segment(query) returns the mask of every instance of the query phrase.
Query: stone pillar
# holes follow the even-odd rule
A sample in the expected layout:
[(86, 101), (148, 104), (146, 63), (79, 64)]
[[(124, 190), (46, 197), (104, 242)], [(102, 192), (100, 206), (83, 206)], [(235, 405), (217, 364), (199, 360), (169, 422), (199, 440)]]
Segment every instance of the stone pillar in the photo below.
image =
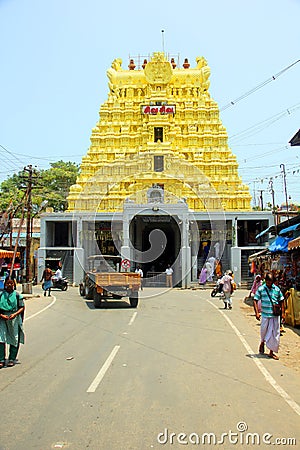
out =
[(123, 213), (123, 241), (121, 249), (121, 253), (122, 259), (127, 259), (132, 262), (132, 258), (130, 246), (129, 226), (129, 222), (130, 223), (128, 214)]
[(182, 287), (187, 289), (190, 285), (191, 281), (191, 249), (189, 245), (189, 221), (186, 215), (184, 215), (184, 217), (182, 221), (182, 277), (181, 275), (182, 281)]
[(232, 247), (231, 250), (231, 267), (233, 271), (234, 276), (234, 280), (238, 286), (241, 282), (241, 249), (238, 247)]
[(38, 250), (38, 254), (37, 273), (37, 281), (39, 282), (42, 276), (44, 268), (45, 268), (46, 252), (46, 248), (43, 247), (42, 249), (41, 246)]
[(238, 245), (238, 217), (236, 217), (232, 220), (232, 224), (233, 236), (232, 245), (233, 247), (237, 247)]
[(80, 281), (82, 281), (84, 272), (84, 252), (83, 248), (74, 248), (73, 270), (73, 282), (76, 286), (79, 285)]
[(191, 228), (190, 232), (191, 236), (191, 281), (196, 281), (197, 279), (197, 262), (199, 246), (199, 233), (195, 232), (195, 230)]
[(79, 217), (77, 220), (76, 238), (76, 242), (74, 242), (74, 245), (78, 247), (83, 247), (82, 236), (82, 217)]

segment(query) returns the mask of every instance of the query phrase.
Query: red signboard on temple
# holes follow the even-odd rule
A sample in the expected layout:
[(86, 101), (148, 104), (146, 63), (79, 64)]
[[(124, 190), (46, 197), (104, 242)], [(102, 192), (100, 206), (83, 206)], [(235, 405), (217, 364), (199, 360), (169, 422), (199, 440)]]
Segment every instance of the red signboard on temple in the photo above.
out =
[(176, 109), (175, 105), (163, 105), (159, 106), (153, 105), (144, 105), (146, 106), (142, 106), (142, 113), (145, 114), (155, 115), (160, 114), (175, 114), (175, 109)]

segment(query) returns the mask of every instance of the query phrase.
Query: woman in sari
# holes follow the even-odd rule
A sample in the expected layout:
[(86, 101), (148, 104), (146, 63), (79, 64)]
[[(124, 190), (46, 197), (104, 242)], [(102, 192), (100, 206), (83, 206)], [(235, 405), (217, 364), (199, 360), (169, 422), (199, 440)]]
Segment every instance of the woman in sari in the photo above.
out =
[(9, 344), (9, 353), (7, 367), (13, 367), (19, 350), (20, 343), (24, 344), (23, 319), (24, 310), (25, 310), (23, 298), (14, 288), (14, 281), (10, 279), (6, 279), (4, 287), (4, 291), (0, 294), (0, 369), (4, 367), (6, 355), (5, 356), (6, 344)]
[[(262, 285), (262, 279), (260, 274), (256, 275), (254, 280), (249, 294), (249, 298), (253, 298), (256, 293), (257, 289)], [(257, 305), (259, 314), (260, 312), (261, 314), (261, 300), (258, 300)]]
[(207, 280), (207, 269), (204, 267), (203, 267), (200, 273), (199, 278), (199, 284), (204, 286)]

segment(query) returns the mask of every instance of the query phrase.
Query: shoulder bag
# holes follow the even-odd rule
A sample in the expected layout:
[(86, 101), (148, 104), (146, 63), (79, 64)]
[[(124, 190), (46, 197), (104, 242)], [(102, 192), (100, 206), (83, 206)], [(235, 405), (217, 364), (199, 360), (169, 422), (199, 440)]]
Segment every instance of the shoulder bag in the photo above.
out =
[(281, 312), (281, 305), (277, 303), (273, 302), (273, 301), (271, 297), (268, 289), (266, 287), (265, 289), (266, 291), (270, 300), (272, 305), (273, 315), (276, 316), (280, 316)]

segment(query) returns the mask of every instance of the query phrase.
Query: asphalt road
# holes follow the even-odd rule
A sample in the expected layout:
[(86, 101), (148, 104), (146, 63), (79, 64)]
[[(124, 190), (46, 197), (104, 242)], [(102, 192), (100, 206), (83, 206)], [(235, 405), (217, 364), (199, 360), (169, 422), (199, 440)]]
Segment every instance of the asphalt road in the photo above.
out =
[[(92, 302), (79, 297), (77, 288), (71, 288), (66, 292), (53, 291), (54, 296), (26, 299), (25, 345), (21, 347), (16, 367), (0, 369), (0, 395), (1, 401), (0, 450), (69, 448), (76, 450), (86, 449), (123, 450), (196, 447), (229, 449), (250, 447), (269, 448), (279, 443), (286, 448), (300, 448), (300, 376), (281, 363), (257, 354), (259, 337), (241, 313), (238, 304), (246, 292), (236, 290), (233, 310), (223, 310), (221, 300), (209, 297), (209, 291), (175, 289), (161, 293), (158, 289), (145, 288), (137, 310), (130, 308), (128, 301), (110, 301), (103, 309), (94, 309)], [(35, 287), (35, 292), (41, 292), (41, 287)]]

